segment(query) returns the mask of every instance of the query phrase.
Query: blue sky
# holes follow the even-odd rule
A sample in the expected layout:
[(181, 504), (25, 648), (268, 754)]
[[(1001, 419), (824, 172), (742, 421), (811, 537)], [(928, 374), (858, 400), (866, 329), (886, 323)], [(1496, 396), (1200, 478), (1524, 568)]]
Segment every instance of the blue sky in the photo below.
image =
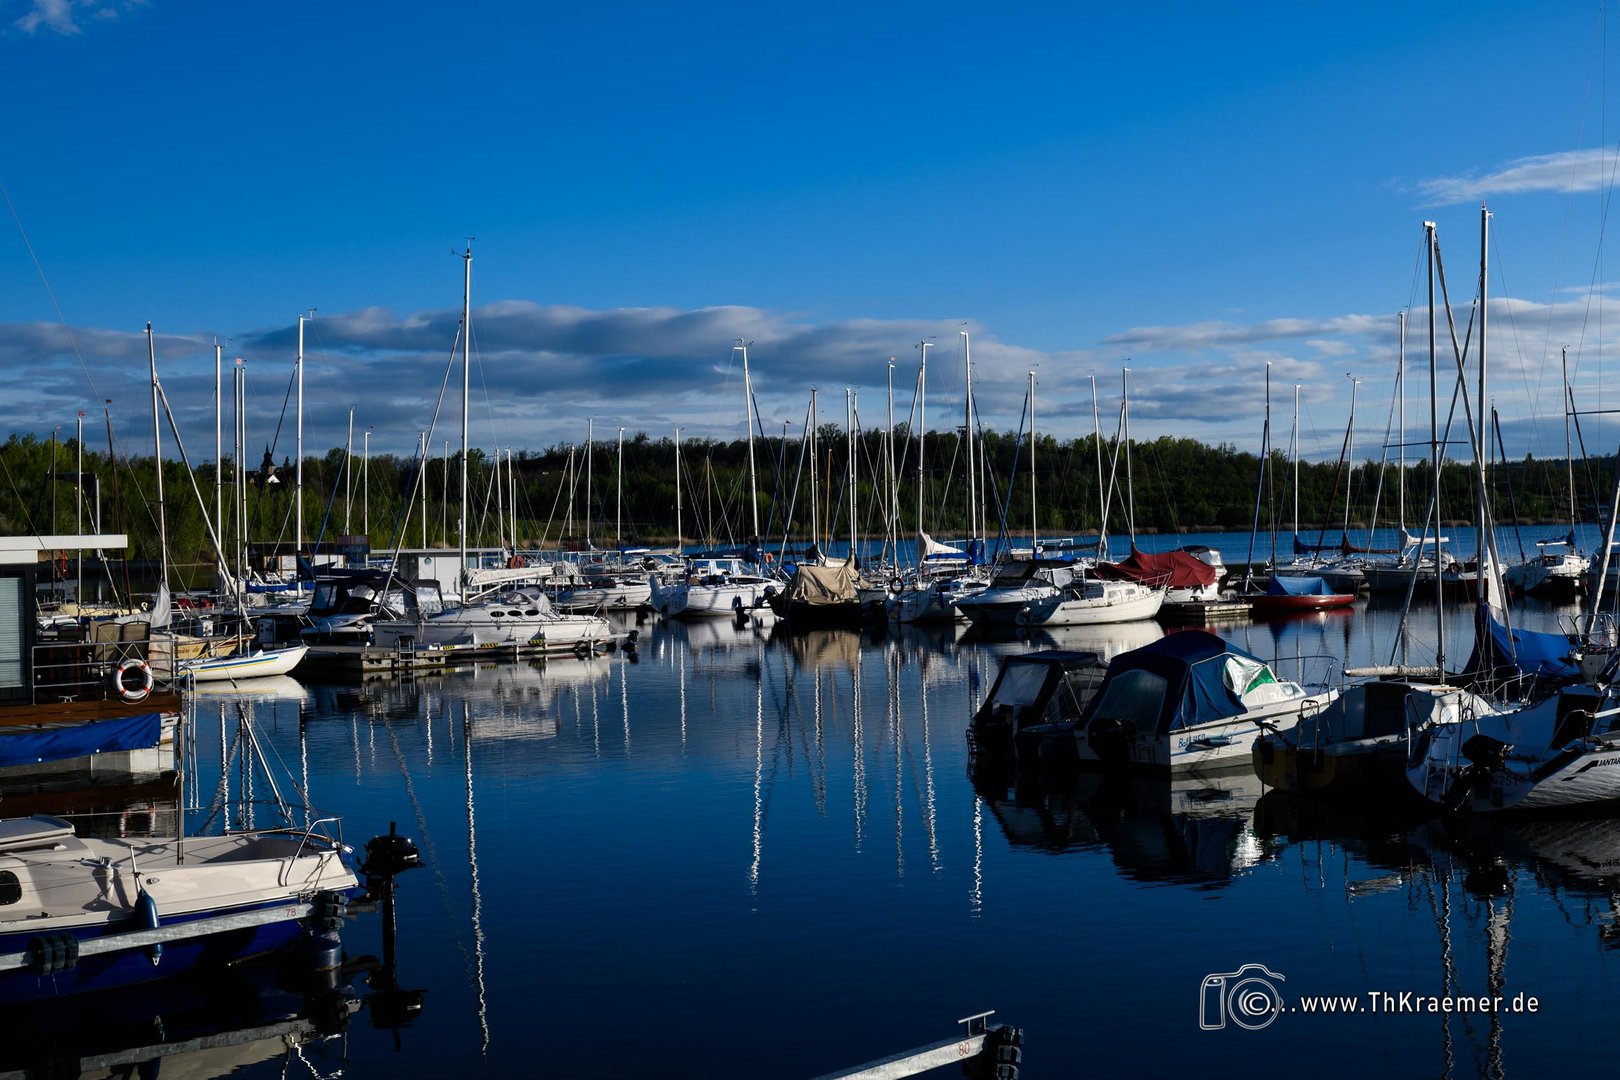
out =
[[(1266, 363), (1272, 367), (1275, 445), (1286, 446), (1296, 381), (1307, 457), (1337, 456), (1356, 375), (1359, 457), (1375, 456), (1391, 418), (1397, 310), (1413, 306), (1408, 356), (1426, 364), (1421, 222), (1434, 219), (1460, 321), (1476, 293), (1480, 200), (1493, 210), (1490, 378), (1511, 453), (1562, 454), (1558, 348), (1568, 344), (1581, 408), (1604, 409), (1603, 352), (1620, 329), (1603, 254), (1604, 215), (1619, 155), (1606, 14), (1600, 4), (1244, 5), (831, 5), (273, 4), (0, 0), (0, 82), (8, 103), (0, 250), (0, 360), (11, 379), (0, 426), (44, 435), (111, 397), (114, 426), (131, 452), (151, 438), (143, 325), (153, 322), (161, 373), (195, 458), (212, 452), (212, 340), (249, 366), (250, 442), (272, 438), (292, 369), (297, 314), (317, 310), (306, 336), (306, 448), (341, 446), (351, 406), (374, 451), (408, 452), (429, 423), (461, 313), (462, 249), (473, 236), (473, 443), (533, 449), (627, 430), (739, 437), (744, 424), (733, 342), (745, 338), (767, 431), (803, 421), (811, 387), (820, 387), (824, 421), (843, 422), (845, 387), (856, 387), (864, 425), (881, 422), (888, 356), (896, 357), (897, 413), (909, 412), (921, 338), (931, 338), (928, 414), (940, 420), (961, 414), (961, 329), (970, 330), (982, 422), (1016, 429), (1033, 368), (1040, 429), (1066, 437), (1091, 431), (1093, 374), (1106, 433), (1116, 426), (1123, 366), (1131, 369), (1133, 436), (1183, 435), (1259, 449)], [(1409, 423), (1427, 418), (1427, 371), (1413, 371)], [(1616, 429), (1583, 419), (1588, 445), (1610, 453)], [(434, 441), (460, 439), (454, 398)]]

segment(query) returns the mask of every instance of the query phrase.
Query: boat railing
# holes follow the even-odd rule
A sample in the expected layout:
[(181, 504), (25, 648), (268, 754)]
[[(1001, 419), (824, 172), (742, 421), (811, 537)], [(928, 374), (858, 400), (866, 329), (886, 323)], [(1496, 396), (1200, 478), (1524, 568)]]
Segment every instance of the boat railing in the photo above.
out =
[(151, 630), (146, 623), (106, 623), (91, 624), (83, 638), (61, 638), (34, 644), (29, 655), (31, 705), (101, 701), (135, 704), (155, 693), (173, 691), (178, 687), (177, 636)]
[(1287, 677), (1309, 692), (1313, 692), (1338, 687), (1342, 681), (1342, 658), (1326, 653), (1314, 654), (1300, 654), (1276, 657), (1267, 662), (1273, 673), (1281, 677)]

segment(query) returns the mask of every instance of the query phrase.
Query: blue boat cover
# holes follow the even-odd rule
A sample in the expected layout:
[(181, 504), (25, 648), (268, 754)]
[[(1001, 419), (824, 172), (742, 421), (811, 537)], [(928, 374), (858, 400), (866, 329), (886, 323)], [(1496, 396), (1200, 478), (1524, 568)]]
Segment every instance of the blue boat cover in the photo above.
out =
[(1489, 637), (1485, 640), (1476, 640), (1474, 651), (1464, 669), (1464, 674), (1473, 674), (1485, 671), (1500, 676), (1504, 670), (1517, 670), (1518, 674), (1550, 680), (1565, 680), (1579, 677), (1579, 670), (1570, 658), (1573, 647), (1570, 638), (1561, 633), (1509, 628), (1494, 618), (1489, 619)]
[(1238, 693), (1256, 684), (1276, 680), (1267, 664), (1216, 635), (1202, 630), (1185, 630), (1168, 635), (1152, 644), (1117, 655), (1110, 663), (1096, 700), (1099, 704), (1107, 698), (1111, 684), (1126, 671), (1145, 671), (1164, 679), (1167, 685), (1155, 731), (1160, 734), (1246, 713)]
[(154, 712), (128, 717), (86, 722), (68, 727), (10, 732), (0, 735), (0, 768), (64, 760), (104, 752), (137, 750), (158, 746), (161, 735), (161, 714)]
[(1303, 596), (1338, 595), (1323, 577), (1312, 574), (1298, 576), (1290, 575), (1273, 575), (1271, 582), (1266, 591), (1267, 595), (1277, 596), (1282, 595)]

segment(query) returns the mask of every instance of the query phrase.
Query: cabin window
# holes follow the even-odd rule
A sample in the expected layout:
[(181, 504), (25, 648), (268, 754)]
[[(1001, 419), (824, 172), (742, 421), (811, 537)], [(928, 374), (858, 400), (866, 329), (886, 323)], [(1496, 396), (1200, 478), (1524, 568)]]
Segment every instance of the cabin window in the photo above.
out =
[(13, 871), (0, 871), (0, 906), (16, 904), (22, 898), (22, 888), (18, 877)]
[(0, 575), (0, 700), (21, 700), (27, 697), (26, 678), (27, 620), (24, 608), (26, 582), (21, 575)]

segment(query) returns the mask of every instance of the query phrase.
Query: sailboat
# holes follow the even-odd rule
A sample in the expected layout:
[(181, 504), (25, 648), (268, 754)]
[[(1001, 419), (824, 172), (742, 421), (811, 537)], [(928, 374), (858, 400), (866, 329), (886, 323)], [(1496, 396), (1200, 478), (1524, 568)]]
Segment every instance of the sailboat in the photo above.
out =
[[(597, 615), (559, 613), (540, 587), (510, 588), (453, 606), (445, 605), (437, 585), (418, 581), (407, 599), (409, 607), (403, 617), (373, 621), (373, 645), (393, 648), (408, 640), (419, 646), (469, 645), (479, 647), (528, 647), (563, 653), (593, 649), (614, 639), (613, 627)], [(468, 405), (470, 398), (470, 296), (472, 255), (469, 244), (464, 254), (464, 287), (462, 327), (462, 425), (459, 540), (461, 573), (468, 575)]]
[[(651, 605), (659, 613), (672, 618), (699, 618), (733, 616), (741, 612), (755, 612), (765, 607), (780, 583), (759, 573), (755, 564), (739, 555), (704, 554), (687, 557), (684, 573), (670, 577), (655, 574), (649, 575)], [(754, 409), (746, 343), (739, 340), (732, 352), (740, 353), (743, 369), (748, 455), (748, 499), (752, 516), (751, 549), (757, 544), (759, 533), (757, 486), (754, 462)], [(677, 456), (677, 490), (681, 481)]]

